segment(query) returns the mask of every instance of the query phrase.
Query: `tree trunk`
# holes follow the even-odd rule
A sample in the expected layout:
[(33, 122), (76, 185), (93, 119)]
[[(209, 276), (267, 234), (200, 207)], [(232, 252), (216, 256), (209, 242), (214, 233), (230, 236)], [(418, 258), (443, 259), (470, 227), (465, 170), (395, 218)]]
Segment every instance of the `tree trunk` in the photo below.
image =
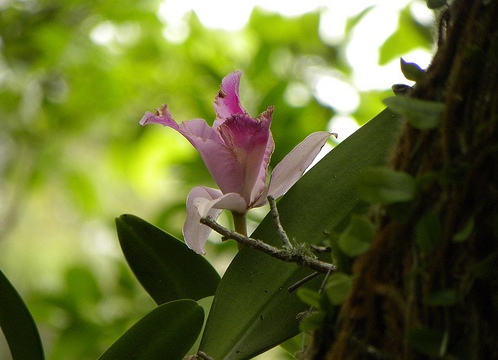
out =
[[(449, 359), (498, 359), (498, 99), (498, 0), (455, 0), (441, 16), (445, 26), (441, 31), (438, 50), (424, 77), (414, 87), (411, 97), (443, 102), (445, 107), (437, 129), (420, 131), (406, 124), (401, 133), (388, 166), (415, 176), (420, 189), (415, 200), (407, 207), (375, 210), (380, 222), (373, 245), (367, 253), (355, 261), (353, 271), (357, 276), (353, 290), (335, 318), (315, 336), (321, 347), (314, 359), (396, 358), (411, 359), (438, 357)], [(433, 246), (424, 246), (418, 241), (421, 231), (434, 240)], [(404, 211), (404, 220), (399, 216)]]

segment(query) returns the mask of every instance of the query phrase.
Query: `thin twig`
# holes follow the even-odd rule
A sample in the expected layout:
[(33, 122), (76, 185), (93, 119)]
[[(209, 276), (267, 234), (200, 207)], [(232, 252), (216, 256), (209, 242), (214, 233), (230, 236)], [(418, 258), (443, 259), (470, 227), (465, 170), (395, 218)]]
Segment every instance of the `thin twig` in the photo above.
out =
[(268, 201), (270, 206), (272, 217), (274, 221), (275, 227), (276, 225), (278, 235), (282, 239), (284, 246), (287, 246), (288, 248), (292, 248), (292, 246), (286, 233), (281, 224), (279, 214), (277, 209), (275, 200), (272, 196), (268, 196)]
[(293, 293), (295, 291), (301, 286), (309, 281), (310, 281), (319, 275), (320, 275), (320, 273), (315, 271), (311, 274), (305, 277), (289, 287), (288, 286), (288, 291), (289, 293)]
[(260, 240), (254, 239), (235, 232), (231, 231), (218, 223), (211, 217), (207, 217), (201, 218), (200, 222), (222, 235), (226, 239), (231, 239), (237, 241), (237, 242), (246, 246), (263, 252), (273, 257), (286, 262), (292, 262), (304, 267), (307, 267), (321, 273), (327, 273), (335, 271), (336, 269), (335, 265), (318, 260), (309, 256), (297, 253), (294, 253), (288, 249), (283, 249), (281, 250), (265, 243)]

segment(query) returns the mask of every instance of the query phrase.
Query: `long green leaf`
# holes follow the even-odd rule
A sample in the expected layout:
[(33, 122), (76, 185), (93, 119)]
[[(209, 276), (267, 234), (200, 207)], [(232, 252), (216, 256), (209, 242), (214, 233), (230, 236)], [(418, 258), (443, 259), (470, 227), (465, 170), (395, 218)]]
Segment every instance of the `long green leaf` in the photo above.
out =
[[(204, 311), (205, 314), (208, 314), (210, 310), (214, 297), (215, 296), (209, 296), (211, 297), (204, 298), (197, 301), (198, 305), (202, 307)], [(202, 328), (201, 331), (198, 337), (195, 342), (192, 346), (188, 353), (189, 354), (197, 354), (202, 336), (203, 330)], [(207, 315), (204, 320), (203, 327), (204, 328), (206, 320), (207, 320)]]
[(194, 343), (203, 326), (204, 314), (202, 307), (192, 300), (177, 300), (159, 306), (150, 312), (135, 324), (108, 349), (99, 359), (104, 360), (145, 360), (182, 359)]
[(44, 359), (44, 355), (42, 345), (36, 325), (28, 309), (20, 296), (4, 274), (0, 270), (0, 325), (9, 346), (13, 360), (21, 360), (26, 359), (35, 360)]
[(179, 299), (191, 299), (195, 300), (214, 295), (220, 279), (219, 275), (204, 257), (193, 252), (182, 242), (158, 228), (133, 215), (122, 215), (115, 220), (120, 244), (127, 261), (138, 280), (155, 301), (159, 304)]
[[(307, 307), (295, 295), (288, 292), (286, 288), (311, 272), (292, 264), (287, 264), (251, 249), (243, 249), (232, 262), (219, 285), (206, 325), (200, 349), (215, 359), (245, 359), (259, 354), (293, 336), (299, 332), (299, 324), (296, 316)], [(326, 239), (326, 234), (345, 226), (352, 211), (360, 209), (361, 205), (355, 190), (355, 179), (359, 171), (365, 167), (384, 164), (400, 127), (399, 118), (386, 109), (338, 146), (308, 172), (289, 192), (278, 204), (282, 224), (291, 239), (301, 242), (318, 243)], [(279, 240), (271, 218), (267, 216), (252, 236), (278, 246)], [(319, 277), (307, 286), (317, 287), (323, 278)]]

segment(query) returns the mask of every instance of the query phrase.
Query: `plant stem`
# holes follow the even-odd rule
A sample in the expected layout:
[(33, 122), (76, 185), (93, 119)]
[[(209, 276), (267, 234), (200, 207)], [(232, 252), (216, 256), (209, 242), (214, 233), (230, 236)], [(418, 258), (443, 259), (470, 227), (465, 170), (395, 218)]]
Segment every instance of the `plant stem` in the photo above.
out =
[(287, 235), (281, 224), (279, 215), (275, 200), (272, 196), (268, 196), (268, 201), (270, 205), (271, 212), (274, 223), (277, 229), (278, 234), (281, 239), (282, 239), (284, 246), (287, 246), (288, 248), (292, 248), (292, 244), (291, 244)]
[[(244, 236), (247, 236), (247, 216), (246, 218), (247, 213), (242, 213), (232, 212), (233, 219), (235, 232), (236, 232)], [(242, 243), (238, 242), (238, 248), (239, 250), (243, 248), (244, 246)]]
[(200, 222), (208, 226), (220, 234), (226, 239), (232, 239), (246, 246), (263, 252), (273, 257), (286, 262), (292, 262), (302, 266), (307, 267), (321, 273), (330, 273), (335, 271), (336, 269), (335, 265), (321, 261), (303, 254), (291, 253), (286, 249), (282, 250), (274, 247), (256, 239), (251, 238), (246, 235), (241, 234), (236, 231), (231, 231), (218, 223), (211, 217), (201, 218)]

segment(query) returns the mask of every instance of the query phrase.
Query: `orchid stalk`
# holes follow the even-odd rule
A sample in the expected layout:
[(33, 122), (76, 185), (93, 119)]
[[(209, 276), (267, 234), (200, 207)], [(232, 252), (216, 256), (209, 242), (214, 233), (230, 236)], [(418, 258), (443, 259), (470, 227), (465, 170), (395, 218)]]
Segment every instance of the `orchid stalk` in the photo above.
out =
[(220, 189), (198, 186), (192, 189), (187, 198), (187, 218), (183, 227), (183, 234), (187, 246), (198, 253), (203, 254), (205, 244), (212, 229), (201, 223), (201, 218), (209, 217), (216, 219), (224, 209), (233, 213), (235, 231), (247, 237), (246, 216), (249, 209), (266, 205), (268, 195), (275, 199), (286, 193), (302, 175), (312, 162), (331, 134), (327, 132), (317, 132), (310, 135), (292, 150), (273, 170), (268, 181), (268, 168), (275, 145), (270, 129), (274, 107), (269, 107), (256, 118), (251, 117), (240, 103), (239, 90), (241, 71), (229, 73), (222, 81), (221, 88), (214, 100), (216, 118), (211, 128), (203, 118), (177, 123), (172, 117), (167, 105), (163, 105), (155, 113), (147, 112), (140, 121), (141, 125), (157, 123), (175, 130), (184, 136), (199, 152), (209, 172)]

